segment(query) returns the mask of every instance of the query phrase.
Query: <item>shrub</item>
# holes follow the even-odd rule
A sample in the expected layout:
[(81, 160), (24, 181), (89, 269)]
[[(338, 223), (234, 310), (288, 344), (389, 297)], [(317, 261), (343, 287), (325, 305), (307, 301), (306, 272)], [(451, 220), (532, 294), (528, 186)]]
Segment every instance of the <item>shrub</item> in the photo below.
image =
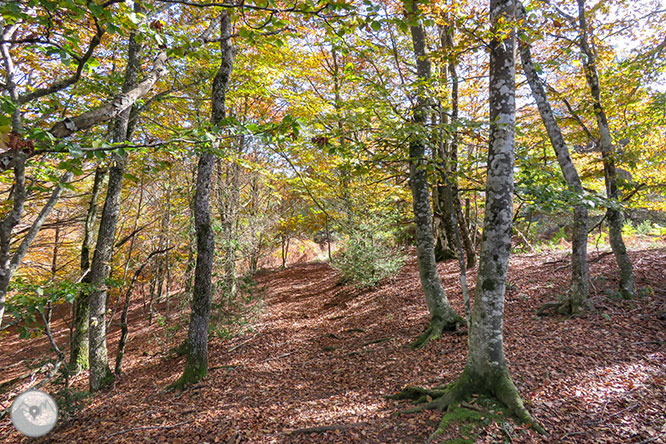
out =
[(405, 256), (395, 245), (393, 232), (380, 225), (369, 226), (365, 225), (356, 228), (344, 243), (341, 251), (332, 259), (331, 266), (342, 276), (341, 283), (351, 283), (360, 288), (372, 287), (384, 278), (395, 276), (405, 263)]

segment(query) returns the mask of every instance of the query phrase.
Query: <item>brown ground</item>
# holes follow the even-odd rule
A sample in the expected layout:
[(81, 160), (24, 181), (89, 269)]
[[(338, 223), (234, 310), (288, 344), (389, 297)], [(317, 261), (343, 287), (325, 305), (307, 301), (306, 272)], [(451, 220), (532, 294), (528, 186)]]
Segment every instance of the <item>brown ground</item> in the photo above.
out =
[[(178, 377), (184, 361), (167, 358), (163, 351), (185, 334), (184, 328), (167, 344), (162, 327), (147, 325), (140, 300), (134, 307), (132, 323), (134, 330), (126, 357), (125, 374), (113, 388), (89, 401), (74, 420), (60, 424), (48, 437), (29, 441), (37, 443), (305, 443), (423, 443), (436, 428), (442, 413), (428, 412), (398, 417), (393, 414), (410, 406), (407, 402), (384, 399), (407, 384), (430, 386), (452, 381), (463, 367), (466, 355), (466, 335), (450, 334), (419, 352), (406, 347), (428, 324), (415, 265), (412, 261), (397, 278), (366, 292), (336, 285), (336, 275), (326, 264), (304, 264), (258, 276), (259, 286), (265, 288), (264, 308), (251, 333), (229, 340), (212, 339), (210, 354), (212, 372), (202, 383), (182, 393), (162, 393), (162, 389)], [(565, 267), (564, 253), (514, 256), (511, 262), (506, 308), (505, 349), (513, 377), (531, 412), (552, 434), (545, 438), (517, 426), (503, 435), (498, 425), (489, 427), (477, 442), (500, 442), (510, 435), (515, 443), (666, 443), (666, 248), (632, 252), (640, 288), (651, 287), (642, 297), (629, 301), (614, 299), (608, 294), (616, 285), (612, 255), (592, 264), (594, 301), (599, 311), (574, 320), (558, 317), (536, 318), (535, 310), (565, 289), (569, 270)], [(1, 338), (0, 380), (6, 381), (26, 371), (26, 364), (48, 355), (49, 349), (43, 338), (29, 342), (12, 336)], [(440, 274), (456, 309), (462, 311), (456, 263), (440, 264)], [(0, 443), (29, 442), (12, 429), (7, 416), (0, 423)], [(0, 394), (0, 408), (9, 406), (13, 397), (27, 386), (29, 379)], [(298, 429), (331, 425), (336, 429), (323, 433), (304, 433)], [(66, 331), (60, 321), (59, 343), (66, 344)], [(110, 353), (115, 353), (116, 331), (110, 335)], [(86, 386), (85, 375), (75, 382), (80, 389)]]

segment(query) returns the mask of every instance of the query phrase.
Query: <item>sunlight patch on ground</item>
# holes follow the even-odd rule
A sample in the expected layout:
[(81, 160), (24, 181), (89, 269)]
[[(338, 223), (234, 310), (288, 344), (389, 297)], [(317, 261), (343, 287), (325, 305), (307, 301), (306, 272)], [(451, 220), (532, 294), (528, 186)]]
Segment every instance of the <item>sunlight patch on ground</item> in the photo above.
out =
[(638, 389), (648, 384), (655, 384), (662, 385), (666, 382), (664, 378), (666, 374), (663, 366), (666, 361), (666, 353), (654, 353), (646, 356), (644, 361), (632, 363), (623, 363), (590, 371), (576, 375), (577, 384), (573, 380), (567, 395), (575, 397), (592, 404), (602, 403), (610, 399), (621, 397), (630, 391)]
[(624, 419), (630, 420), (634, 409), (640, 408), (638, 401), (642, 396), (640, 392), (652, 392), (655, 387), (664, 387), (666, 383), (666, 353), (658, 352), (646, 355), (640, 360), (632, 362), (625, 362), (578, 373), (557, 382), (555, 387), (551, 384), (536, 393), (532, 399), (536, 402), (540, 402), (549, 407), (554, 407), (555, 403), (547, 399), (553, 399), (552, 392), (555, 388), (559, 393), (558, 397), (563, 400), (558, 409), (565, 411), (583, 409), (594, 413), (603, 419), (610, 403), (617, 403), (623, 405), (627, 404), (624, 409), (612, 415), (613, 421), (622, 423)]
[(324, 396), (320, 399), (313, 400), (304, 402), (296, 408), (296, 414), (286, 422), (289, 427), (299, 427), (305, 424), (315, 425), (338, 424), (342, 424), (346, 422), (353, 422), (364, 416), (377, 416), (376, 412), (385, 407), (384, 403), (378, 400), (371, 402), (360, 400), (358, 394), (352, 392), (340, 395)]

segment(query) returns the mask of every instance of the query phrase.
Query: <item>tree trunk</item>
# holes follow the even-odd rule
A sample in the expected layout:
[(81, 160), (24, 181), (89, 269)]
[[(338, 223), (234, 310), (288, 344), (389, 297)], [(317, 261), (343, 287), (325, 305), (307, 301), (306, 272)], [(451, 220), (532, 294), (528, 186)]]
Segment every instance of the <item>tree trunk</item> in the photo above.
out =
[[(109, 170), (108, 188), (102, 213), (95, 251), (91, 267), (89, 282), (92, 288), (89, 298), (89, 364), (90, 368), (89, 387), (91, 392), (99, 390), (113, 381), (113, 374), (109, 368), (106, 339), (106, 308), (107, 292), (106, 281), (110, 273), (116, 229), (119, 216), (122, 181), (128, 157), (114, 153), (113, 164)], [(140, 68), (140, 59), (141, 45), (136, 40), (136, 34), (132, 33), (129, 38), (128, 51), (128, 59), (123, 87), (123, 92), (131, 91), (137, 85)], [(131, 105), (118, 115), (114, 123), (113, 136), (113, 142), (122, 142), (129, 139), (128, 128), (131, 109)], [(135, 11), (140, 12), (140, 6), (137, 2), (135, 6)]]
[[(468, 358), (462, 374), (451, 386), (432, 390), (415, 388), (407, 388), (395, 397), (427, 400), (425, 395), (436, 398), (416, 410), (437, 408), (444, 409), (470, 399), (475, 394), (491, 396), (501, 401), (518, 420), (529, 425), (541, 433), (545, 433), (544, 429), (533, 420), (525, 408), (509, 373), (503, 350), (503, 320), (506, 277), (511, 246), (514, 183), (513, 178), (515, 131), (515, 32), (507, 27), (515, 25), (516, 0), (491, 0), (490, 8), (491, 26), (494, 37), (490, 44), (490, 79), (489, 86), (490, 127), (484, 224), (474, 303), (471, 316), (468, 341)], [(444, 428), (440, 427), (431, 438), (431, 442)]]
[[(191, 315), (188, 335), (187, 360), (183, 375), (170, 388), (181, 389), (200, 380), (207, 375), (208, 367), (208, 326), (210, 317), (212, 290), (211, 286), (213, 257), (215, 244), (210, 218), (210, 193), (215, 157), (212, 152), (203, 152), (199, 158), (194, 208), (195, 224), (197, 236), (197, 253)], [(231, 19), (228, 13), (223, 12), (220, 18), (221, 56), (220, 67), (213, 81), (212, 94), (212, 112), (211, 121), (214, 126), (218, 124), (226, 117), (226, 94), (233, 67), (234, 51), (230, 37), (232, 32)]]
[[(425, 150), (425, 138), (420, 136), (414, 136), (409, 145), (410, 173), (410, 183), (413, 199), (414, 220), (416, 227), (416, 244), (418, 265), (421, 283), (431, 318), (429, 328), (417, 340), (413, 345), (416, 348), (424, 347), (430, 340), (439, 338), (443, 330), (454, 330), (463, 321), (452, 308), (442, 286), (437, 270), (437, 266), (435, 258), (430, 198), (426, 167)], [(424, 31), (422, 25), (412, 25), (410, 27), (417, 67), (418, 82), (427, 82), (431, 75), (431, 64), (425, 52), (426, 47)], [(428, 120), (428, 104), (427, 93), (421, 85), (417, 100), (417, 105), (413, 112), (413, 123), (424, 126)], [(418, 3), (414, 1), (408, 5), (412, 14), (418, 14)]]
[[(490, 118), (489, 146), (484, 224), (477, 281), (468, 342), (468, 358), (463, 374), (458, 383), (463, 392), (487, 393), (494, 396), (507, 406), (516, 417), (526, 423), (535, 424), (523, 404), (509, 373), (503, 350), (503, 320), (506, 277), (511, 247), (514, 184), (513, 180), (515, 132), (515, 31), (502, 39), (494, 38), (490, 44), (490, 90), (489, 94)], [(517, 4), (515, 0), (490, 0), (491, 26), (495, 29), (508, 23), (514, 23)]]
[[(523, 70), (527, 79), (552, 145), (565, 180), (570, 188), (577, 193), (579, 199), (583, 197), (584, 191), (580, 177), (572, 160), (559, 126), (555, 118), (542, 83), (533, 65), (529, 43), (522, 38), (519, 43), (519, 47)], [(572, 258), (572, 272), (570, 286), (565, 305), (561, 311), (570, 314), (577, 314), (592, 305), (589, 299), (589, 287), (587, 249), (588, 227), (588, 212), (586, 206), (582, 203), (574, 205), (573, 213)]]
[[(74, 331), (71, 339), (70, 364), (74, 367), (76, 371), (88, 368), (89, 343), (88, 331), (89, 323), (89, 302), (87, 292), (81, 292), (75, 301), (73, 306), (74, 314)], [(95, 172), (93, 187), (91, 191), (91, 198), (84, 226), (84, 238), (81, 249), (81, 271), (85, 281), (85, 277), (90, 271), (90, 252), (92, 248), (94, 227), (97, 219), (97, 203), (107, 171), (104, 167), (98, 166)]]
[[(463, 245), (467, 268), (473, 267), (476, 261), (475, 249), (471, 240), (461, 205), (458, 190), (457, 172), (458, 150), (458, 119), (459, 113), (458, 90), (458, 81), (455, 57), (452, 53), (453, 49), (453, 25), (440, 26), (440, 43), (446, 61), (441, 71), (442, 83), (451, 82), (451, 119), (440, 106), (440, 122), (441, 130), (435, 157), (440, 169), (435, 190), (434, 201), (435, 213), (439, 215), (440, 221), (439, 225), (443, 225), (446, 233), (446, 247), (442, 235), (436, 235), (436, 245), (435, 250), (438, 261), (460, 255), (457, 245), (459, 238)], [(440, 259), (441, 254), (445, 255)]]
[(596, 54), (591, 45), (588, 38), (588, 29), (585, 16), (585, 0), (578, 0), (578, 13), (580, 30), (579, 45), (583, 56), (583, 64), (586, 78), (593, 100), (593, 107), (598, 126), (600, 138), (599, 142), (603, 163), (607, 197), (610, 202), (607, 209), (607, 217), (609, 228), (609, 240), (620, 271), (620, 292), (623, 297), (630, 298), (635, 297), (635, 281), (632, 264), (627, 252), (622, 235), (623, 217), (620, 207), (620, 195), (617, 185), (617, 175), (614, 149), (610, 129), (605, 111), (601, 101), (600, 83), (596, 63)]

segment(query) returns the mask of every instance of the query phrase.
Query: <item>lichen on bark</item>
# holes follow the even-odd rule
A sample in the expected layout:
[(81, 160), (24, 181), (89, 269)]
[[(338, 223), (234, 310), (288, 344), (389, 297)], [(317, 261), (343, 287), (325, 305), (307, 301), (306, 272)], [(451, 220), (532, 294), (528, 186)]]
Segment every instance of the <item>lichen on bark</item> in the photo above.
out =
[(494, 29), (503, 27), (505, 32), (497, 32), (490, 44), (490, 134), (484, 224), (474, 303), (470, 320), (467, 361), (464, 370), (457, 380), (449, 386), (428, 390), (409, 388), (395, 396), (428, 402), (407, 412), (413, 412), (425, 409), (447, 409), (471, 398), (473, 394), (484, 395), (495, 398), (505, 405), (518, 421), (529, 424), (540, 433), (546, 432), (531, 416), (524, 406), (510, 375), (503, 352), (503, 318), (507, 268), (510, 253), (513, 204), (513, 180), (515, 129), (515, 30), (506, 28), (515, 25), (516, 0), (491, 0), (491, 22)]

